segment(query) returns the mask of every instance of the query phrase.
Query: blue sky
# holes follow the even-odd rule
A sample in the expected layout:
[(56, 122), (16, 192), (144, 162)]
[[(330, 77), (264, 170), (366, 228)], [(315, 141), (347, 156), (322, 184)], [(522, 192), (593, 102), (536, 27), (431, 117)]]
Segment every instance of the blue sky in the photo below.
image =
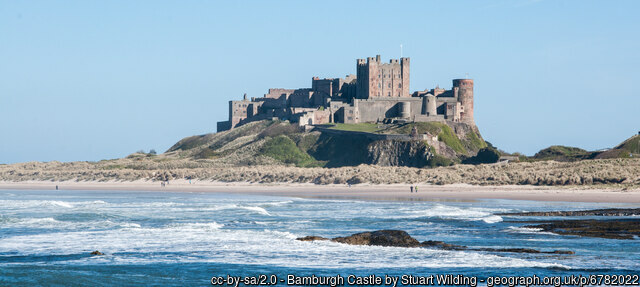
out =
[(637, 81), (640, 77), (640, 21), (637, 17), (640, 1), (243, 1), (0, 1), (0, 162), (97, 160), (122, 157), (141, 149), (164, 151), (183, 137), (216, 131), (216, 122), (227, 119), (228, 100), (241, 98), (243, 93), (257, 97), (274, 87), (291, 88), (310, 87), (312, 77), (340, 77), (355, 72), (356, 59), (380, 54), (384, 61), (400, 56), (399, 44), (403, 44), (405, 56), (411, 57), (411, 91), (435, 87), (451, 88), (451, 79), (467, 75), (475, 80), (475, 119), (484, 138), (503, 150), (531, 155), (540, 149), (556, 144), (595, 149), (613, 146), (639, 131), (640, 94)]

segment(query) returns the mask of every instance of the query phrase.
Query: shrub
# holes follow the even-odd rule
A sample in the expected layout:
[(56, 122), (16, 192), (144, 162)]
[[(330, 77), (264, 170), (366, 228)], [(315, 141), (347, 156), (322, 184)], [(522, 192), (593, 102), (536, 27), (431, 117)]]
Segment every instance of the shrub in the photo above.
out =
[(453, 162), (449, 159), (443, 156), (435, 154), (434, 156), (429, 159), (427, 163), (430, 167), (449, 166), (453, 164)]
[(468, 164), (480, 164), (495, 163), (499, 161), (500, 155), (499, 151), (494, 148), (488, 147), (480, 149), (480, 150), (476, 156), (467, 159), (463, 161), (463, 163)]

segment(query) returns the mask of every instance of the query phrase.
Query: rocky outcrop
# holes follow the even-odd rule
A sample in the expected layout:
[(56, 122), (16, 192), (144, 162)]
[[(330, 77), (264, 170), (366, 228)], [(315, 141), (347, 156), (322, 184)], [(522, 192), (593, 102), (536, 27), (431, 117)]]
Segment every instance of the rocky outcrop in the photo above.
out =
[(446, 250), (464, 250), (468, 249), (466, 246), (451, 244), (446, 243), (442, 241), (434, 241), (428, 240), (430, 241), (425, 241), (420, 244), (424, 247), (433, 247)]
[(419, 241), (409, 235), (407, 232), (399, 230), (381, 230), (377, 231), (358, 233), (350, 236), (333, 238), (332, 241), (342, 243), (353, 245), (363, 245), (384, 246), (407, 247), (419, 247), (420, 245)]
[(433, 155), (430, 151), (429, 146), (422, 141), (405, 141), (383, 140), (373, 142), (367, 146), (368, 158), (368, 164), (372, 164), (384, 166), (398, 166), (423, 167), (427, 165), (428, 161)]
[(424, 247), (433, 247), (446, 250), (463, 250), (474, 251), (497, 252), (524, 253), (545, 254), (574, 254), (573, 251), (564, 250), (542, 251), (534, 249), (522, 248), (470, 248), (466, 246), (451, 244), (446, 243), (441, 241), (425, 241), (420, 244)]
[(390, 247), (419, 247), (421, 243), (406, 232), (401, 230), (378, 230), (378, 231), (358, 233), (349, 236), (330, 239), (318, 236), (309, 236), (297, 238), (296, 240), (303, 241), (317, 241), (330, 240), (335, 242), (353, 245), (387, 246)]
[(618, 220), (568, 220), (546, 221), (528, 221), (528, 223), (541, 223), (536, 225), (529, 225), (524, 227), (541, 229), (542, 231), (551, 232), (562, 235), (573, 235), (587, 237), (593, 237), (615, 239), (625, 239), (629, 240), (634, 238), (640, 236), (640, 219), (622, 219)]
[(623, 209), (613, 208), (611, 209), (598, 209), (592, 210), (570, 211), (557, 211), (535, 212), (506, 213), (497, 214), (503, 216), (636, 216), (640, 215), (640, 208), (628, 209)]
[[(528, 253), (543, 254), (574, 254), (573, 251), (560, 250), (548, 251), (541, 251), (533, 249), (521, 248), (470, 248), (466, 246), (450, 244), (440, 241), (425, 241), (421, 243), (406, 232), (401, 230), (378, 230), (378, 231), (358, 233), (344, 237), (337, 237), (330, 240), (334, 242), (355, 245), (384, 246), (389, 247), (402, 247), (413, 248), (418, 247), (437, 248), (447, 250), (465, 250), (474, 251), (497, 252)], [(318, 236), (308, 236), (298, 238), (295, 240), (304, 241), (328, 240), (330, 239)]]
[(91, 252), (90, 255), (99, 256), (103, 255), (105, 254), (101, 252), (96, 250), (96, 251)]

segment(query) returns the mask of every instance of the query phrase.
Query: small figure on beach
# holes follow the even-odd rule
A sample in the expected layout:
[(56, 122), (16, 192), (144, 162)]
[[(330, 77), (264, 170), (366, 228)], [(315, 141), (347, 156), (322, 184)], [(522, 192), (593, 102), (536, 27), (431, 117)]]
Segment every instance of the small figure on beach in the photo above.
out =
[(418, 193), (418, 187), (416, 184), (415, 188), (415, 192)]
[(161, 187), (165, 187), (165, 184), (163, 180), (161, 183)]
[(55, 189), (58, 190), (58, 185), (57, 186), (56, 184)]
[(412, 186), (410, 186), (410, 192), (413, 193), (414, 187)]

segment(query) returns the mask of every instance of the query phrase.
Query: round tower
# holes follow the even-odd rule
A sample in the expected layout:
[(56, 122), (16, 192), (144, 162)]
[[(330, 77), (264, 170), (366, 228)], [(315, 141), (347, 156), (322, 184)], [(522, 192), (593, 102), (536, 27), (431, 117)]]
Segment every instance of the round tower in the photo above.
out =
[(411, 106), (409, 102), (400, 102), (400, 117), (403, 118), (410, 118), (411, 116)]
[(433, 95), (429, 94), (425, 97), (426, 99), (426, 112), (428, 116), (435, 116), (437, 115), (436, 97)]
[(453, 85), (454, 91), (457, 90), (458, 101), (461, 105), (463, 110), (460, 114), (460, 121), (471, 125), (475, 125), (473, 107), (473, 79), (453, 79)]

